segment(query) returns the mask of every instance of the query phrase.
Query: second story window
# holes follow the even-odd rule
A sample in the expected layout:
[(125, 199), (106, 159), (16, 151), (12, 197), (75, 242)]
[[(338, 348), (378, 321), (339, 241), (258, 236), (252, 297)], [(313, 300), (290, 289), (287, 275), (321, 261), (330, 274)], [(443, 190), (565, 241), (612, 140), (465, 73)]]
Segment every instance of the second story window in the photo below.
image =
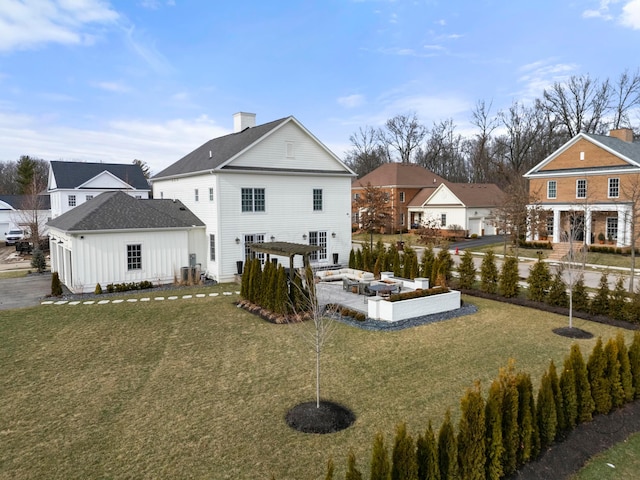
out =
[(608, 197), (611, 198), (618, 198), (619, 196), (620, 185), (619, 178), (609, 178), (608, 183)]
[(214, 190), (213, 188), (209, 188), (209, 201), (214, 201)]
[(547, 198), (550, 199), (555, 199), (557, 196), (557, 181), (553, 180), (554, 181), (548, 181), (547, 186)]
[(404, 203), (405, 201), (405, 192), (399, 192), (399, 199), (400, 203)]
[(200, 190), (196, 189), (194, 191), (194, 199), (197, 203), (199, 200), (199, 191)]
[(586, 179), (578, 179), (576, 183), (576, 198), (584, 199), (587, 195), (587, 183)]
[(442, 227), (446, 227), (447, 223), (447, 216), (444, 212), (442, 215), (441, 213), (441, 217), (440, 226)]
[(68, 206), (71, 207), (75, 207), (76, 205), (76, 195), (69, 195), (68, 198)]
[(360, 196), (360, 194), (359, 193), (355, 193), (354, 196), (354, 200), (357, 200), (355, 201), (359, 200)]
[(323, 190), (321, 189), (313, 189), (313, 211), (322, 211), (323, 209)]
[(265, 212), (265, 188), (242, 188), (241, 193), (241, 208), (242, 212)]

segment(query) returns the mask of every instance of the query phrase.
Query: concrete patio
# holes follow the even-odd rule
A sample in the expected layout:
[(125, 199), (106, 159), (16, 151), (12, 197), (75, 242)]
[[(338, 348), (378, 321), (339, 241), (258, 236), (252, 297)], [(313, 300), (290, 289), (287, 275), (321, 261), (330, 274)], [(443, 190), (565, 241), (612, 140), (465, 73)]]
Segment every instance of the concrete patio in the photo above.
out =
[(340, 281), (335, 281), (333, 282), (320, 282), (315, 285), (319, 303), (323, 305), (334, 303), (340, 304), (344, 306), (361, 312), (367, 315), (367, 301), (369, 297), (343, 290), (343, 283)]

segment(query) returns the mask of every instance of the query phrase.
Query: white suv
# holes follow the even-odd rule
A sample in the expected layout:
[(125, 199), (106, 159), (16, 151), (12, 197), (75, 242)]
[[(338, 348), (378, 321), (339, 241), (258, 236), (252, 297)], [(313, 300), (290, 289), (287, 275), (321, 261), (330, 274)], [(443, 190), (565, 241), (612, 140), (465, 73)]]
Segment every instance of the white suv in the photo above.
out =
[(5, 233), (5, 242), (7, 246), (14, 245), (25, 237), (26, 232), (24, 230), (20, 230), (16, 229), (17, 230), (9, 230), (11, 231)]

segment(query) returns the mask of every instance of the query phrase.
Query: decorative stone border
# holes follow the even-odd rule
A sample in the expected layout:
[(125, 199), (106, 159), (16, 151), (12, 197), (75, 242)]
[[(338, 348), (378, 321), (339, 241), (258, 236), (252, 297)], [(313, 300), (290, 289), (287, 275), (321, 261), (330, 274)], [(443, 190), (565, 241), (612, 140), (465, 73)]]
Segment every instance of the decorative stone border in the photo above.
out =
[[(146, 302), (150, 302), (152, 299), (156, 301), (173, 300), (183, 299), (185, 300), (206, 298), (209, 297), (216, 297), (220, 295), (218, 292), (206, 294), (202, 293), (193, 295), (189, 294), (183, 295), (182, 297), (176, 296), (170, 296), (166, 297), (162, 296), (156, 297), (145, 297), (138, 299), (136, 298), (126, 299), (126, 303)], [(83, 305), (91, 305), (95, 304), (99, 305), (110, 304), (117, 304), (125, 302), (125, 299), (117, 299), (111, 300), (107, 299), (103, 299), (98, 301), (92, 300), (83, 301), (75, 300), (74, 301), (62, 300), (57, 301), (53, 300), (42, 301), (40, 305), (71, 305), (73, 306), (82, 304)], [(233, 292), (222, 292), (223, 296), (239, 295), (241, 291), (235, 291)]]

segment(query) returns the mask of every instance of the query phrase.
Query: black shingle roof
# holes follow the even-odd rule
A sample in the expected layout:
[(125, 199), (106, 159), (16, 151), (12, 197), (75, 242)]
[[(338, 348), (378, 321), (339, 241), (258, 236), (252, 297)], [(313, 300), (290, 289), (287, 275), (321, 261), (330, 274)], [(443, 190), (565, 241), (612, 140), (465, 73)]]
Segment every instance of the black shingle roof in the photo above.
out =
[(139, 165), (133, 164), (118, 164), (79, 162), (50, 161), (51, 168), (55, 178), (57, 188), (76, 188), (105, 171), (109, 172), (124, 182), (136, 189), (141, 190), (150, 190), (150, 186)]
[[(5, 202), (10, 205), (16, 210), (31, 209), (33, 205), (33, 198), (29, 195), (0, 195), (0, 201)], [(50, 195), (46, 194), (38, 195), (37, 199), (38, 205), (37, 205), (39, 210), (50, 210)]]
[(183, 228), (195, 226), (204, 226), (204, 223), (178, 200), (162, 199), (136, 199), (122, 191), (103, 193), (48, 222), (48, 226), (65, 231), (90, 231), (107, 230)]
[(636, 162), (640, 163), (640, 142), (627, 142), (617, 138), (605, 135), (585, 134), (585, 135), (628, 158)]
[(286, 117), (268, 123), (245, 129), (240, 132), (230, 134), (210, 140), (154, 176), (154, 179), (213, 169), (217, 168), (225, 162), (292, 117)]

